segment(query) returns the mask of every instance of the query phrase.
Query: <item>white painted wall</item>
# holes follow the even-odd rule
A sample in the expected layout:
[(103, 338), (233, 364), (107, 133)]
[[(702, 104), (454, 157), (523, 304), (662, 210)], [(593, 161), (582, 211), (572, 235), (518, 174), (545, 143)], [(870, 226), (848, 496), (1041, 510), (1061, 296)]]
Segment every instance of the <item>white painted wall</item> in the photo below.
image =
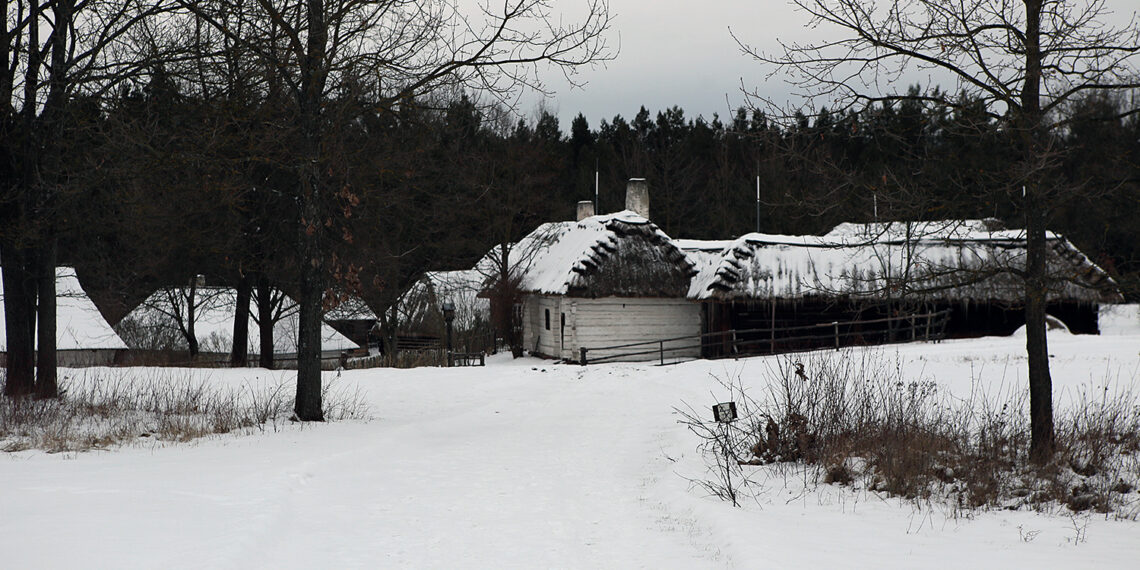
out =
[[(562, 357), (559, 321), (560, 296), (529, 295), (524, 300), (523, 324), (524, 328), (524, 348), (532, 353), (553, 357)], [(547, 329), (547, 313), (549, 313), (549, 329)]]
[[(700, 305), (683, 299), (609, 297), (598, 299), (532, 295), (524, 300), (524, 340), (528, 351), (547, 356), (577, 361), (580, 357), (580, 347), (588, 348), (588, 360), (625, 352), (651, 350), (651, 354), (622, 357), (621, 360), (640, 361), (657, 360), (660, 356), (655, 345), (610, 351), (596, 350), (601, 347), (698, 335), (701, 331)], [(698, 339), (681, 340), (664, 344), (666, 360), (679, 358), (698, 357), (700, 352)], [(546, 325), (547, 310), (550, 314), (549, 331)], [(565, 327), (561, 322), (565, 315)]]

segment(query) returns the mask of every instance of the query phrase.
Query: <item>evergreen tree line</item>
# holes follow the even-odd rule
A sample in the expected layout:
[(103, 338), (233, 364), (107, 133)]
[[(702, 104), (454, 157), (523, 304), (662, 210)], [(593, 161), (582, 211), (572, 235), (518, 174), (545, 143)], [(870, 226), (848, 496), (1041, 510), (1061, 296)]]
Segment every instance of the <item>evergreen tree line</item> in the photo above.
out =
[[(596, 179), (601, 212), (622, 210), (626, 179), (639, 176), (650, 180), (652, 219), (675, 238), (727, 239), (755, 230), (785, 234), (818, 234), (846, 221), (996, 217), (1017, 228), (1018, 195), (991, 181), (1011, 151), (1003, 134), (981, 113), (951, 112), (936, 103), (878, 106), (852, 114), (799, 113), (787, 124), (770, 121), (762, 112), (739, 109), (730, 120), (690, 118), (678, 106), (653, 114), (643, 107), (630, 122), (618, 115), (593, 129), (580, 113), (564, 134), (556, 117), (543, 109), (524, 119), (500, 106), (479, 104), (463, 94), (446, 100), (408, 102), (394, 111), (381, 110), (359, 94), (340, 105), (354, 110), (325, 144), (336, 147), (328, 174), (337, 193), (319, 227), (332, 253), (329, 304), (340, 294), (359, 294), (378, 312), (387, 307), (426, 270), (469, 267), (496, 244), (513, 242), (544, 221), (572, 219), (576, 201), (593, 199)], [(125, 89), (103, 112), (76, 104), (72, 126), (84, 133), (69, 156), (69, 189), (60, 206), (73, 212), (63, 217), (63, 262), (76, 265), (114, 321), (158, 286), (187, 283), (198, 273), (245, 290), (261, 287), (294, 288), (301, 209), (289, 190), (295, 176), (289, 157), (288, 113), (277, 113), (272, 95), (252, 99), (239, 92), (191, 90), (158, 72), (144, 86)], [(1103, 120), (1120, 112), (1126, 101), (1101, 95), (1065, 109), (1067, 128), (1055, 154), (1072, 186), (1062, 206), (1052, 213), (1050, 228), (1066, 235), (1123, 283), (1134, 300), (1140, 271), (1140, 162), (1140, 120)], [(756, 221), (756, 179), (760, 185), (761, 217)]]

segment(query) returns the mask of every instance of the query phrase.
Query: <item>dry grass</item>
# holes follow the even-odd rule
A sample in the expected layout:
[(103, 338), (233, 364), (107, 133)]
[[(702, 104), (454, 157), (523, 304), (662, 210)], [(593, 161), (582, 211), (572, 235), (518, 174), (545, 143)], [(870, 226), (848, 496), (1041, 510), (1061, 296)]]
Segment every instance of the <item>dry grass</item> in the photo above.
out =
[[(85, 451), (146, 442), (180, 442), (246, 430), (276, 430), (289, 422), (295, 393), (293, 376), (279, 373), (262, 383), (255, 379), (234, 388), (211, 382), (203, 370), (143, 368), (118, 368), (114, 369), (86, 369), (61, 380), (61, 398), (53, 400), (0, 398), (0, 450), (11, 452), (37, 448), (52, 453)], [(344, 390), (333, 381), (325, 384), (325, 418), (335, 420), (367, 417), (367, 408), (359, 392)]]
[[(725, 481), (752, 483), (752, 467), (805, 465), (814, 470), (817, 483), (841, 484), (918, 501), (943, 501), (958, 508), (1054, 509), (1091, 510), (1133, 520), (1140, 517), (1140, 402), (1133, 392), (1113, 390), (1118, 383), (1107, 378), (1099, 389), (1081, 393), (1055, 417), (1057, 450), (1054, 462), (1041, 468), (1028, 462), (1029, 437), (1027, 396), (1020, 390), (990, 395), (977, 380), (972, 394), (962, 400), (939, 392), (936, 382), (904, 378), (901, 366), (876, 351), (813, 352), (786, 357), (770, 367), (763, 393), (754, 398), (737, 378), (721, 381), (740, 410), (741, 419), (726, 429), (705, 431), (710, 469), (723, 489)], [(698, 415), (682, 411), (684, 423), (701, 436)]]

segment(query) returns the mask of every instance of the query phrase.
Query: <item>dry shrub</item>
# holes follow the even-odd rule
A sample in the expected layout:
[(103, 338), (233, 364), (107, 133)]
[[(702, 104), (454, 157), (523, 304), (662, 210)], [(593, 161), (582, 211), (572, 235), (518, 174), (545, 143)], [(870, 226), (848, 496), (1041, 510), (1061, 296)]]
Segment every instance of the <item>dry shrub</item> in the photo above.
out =
[[(78, 375), (61, 377), (61, 398), (51, 400), (0, 397), (0, 449), (9, 452), (38, 449), (53, 453), (85, 451), (145, 442), (186, 442), (199, 438), (247, 430), (277, 429), (287, 424), (292, 414), (295, 382), (290, 374), (279, 374), (265, 382), (255, 383), (256, 378), (237, 387), (223, 386), (210, 382), (204, 371), (185, 369), (127, 368), (103, 369), (94, 368), (77, 371)], [(324, 384), (325, 417), (331, 421), (367, 417), (367, 407), (362, 396), (332, 380)]]
[[(1026, 387), (1004, 389), (1004, 383), (987, 387), (975, 378), (973, 392), (964, 398), (942, 394), (934, 381), (925, 378), (905, 379), (900, 362), (887, 360), (881, 350), (844, 350), (790, 355), (770, 363), (761, 398), (752, 398), (738, 377), (722, 381), (742, 415), (718, 449), (731, 450), (738, 465), (802, 464), (815, 467), (818, 479), (826, 483), (851, 484), (870, 490), (916, 500), (945, 499), (949, 504), (970, 508), (1051, 508), (1062, 504), (1074, 511), (1093, 510), (1135, 520), (1140, 513), (1140, 497), (1131, 491), (1140, 485), (1140, 400), (1130, 390), (1114, 390), (1110, 387), (1125, 384), (1107, 377), (1102, 388), (1082, 391), (1056, 418), (1057, 460), (1043, 467), (1028, 462), (1029, 433)], [(688, 414), (683, 423), (702, 422), (696, 414)], [(740, 472), (734, 480), (751, 480), (748, 472)]]

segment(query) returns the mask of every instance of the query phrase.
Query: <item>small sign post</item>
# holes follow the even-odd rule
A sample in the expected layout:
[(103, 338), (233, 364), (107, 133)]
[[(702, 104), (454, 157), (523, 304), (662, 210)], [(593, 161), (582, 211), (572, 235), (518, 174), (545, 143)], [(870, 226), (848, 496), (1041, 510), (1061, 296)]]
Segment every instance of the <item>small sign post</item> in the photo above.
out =
[(717, 442), (724, 455), (722, 467), (728, 494), (734, 506), (738, 506), (735, 489), (732, 479), (733, 465), (738, 463), (732, 451), (732, 442), (730, 436), (731, 423), (738, 418), (735, 402), (730, 401), (716, 404), (712, 406), (715, 421), (719, 424), (720, 439), (723, 440)]
[(735, 402), (727, 402), (723, 403), (719, 403), (713, 406), (713, 410), (715, 421), (722, 423), (729, 423), (737, 419), (737, 411)]

